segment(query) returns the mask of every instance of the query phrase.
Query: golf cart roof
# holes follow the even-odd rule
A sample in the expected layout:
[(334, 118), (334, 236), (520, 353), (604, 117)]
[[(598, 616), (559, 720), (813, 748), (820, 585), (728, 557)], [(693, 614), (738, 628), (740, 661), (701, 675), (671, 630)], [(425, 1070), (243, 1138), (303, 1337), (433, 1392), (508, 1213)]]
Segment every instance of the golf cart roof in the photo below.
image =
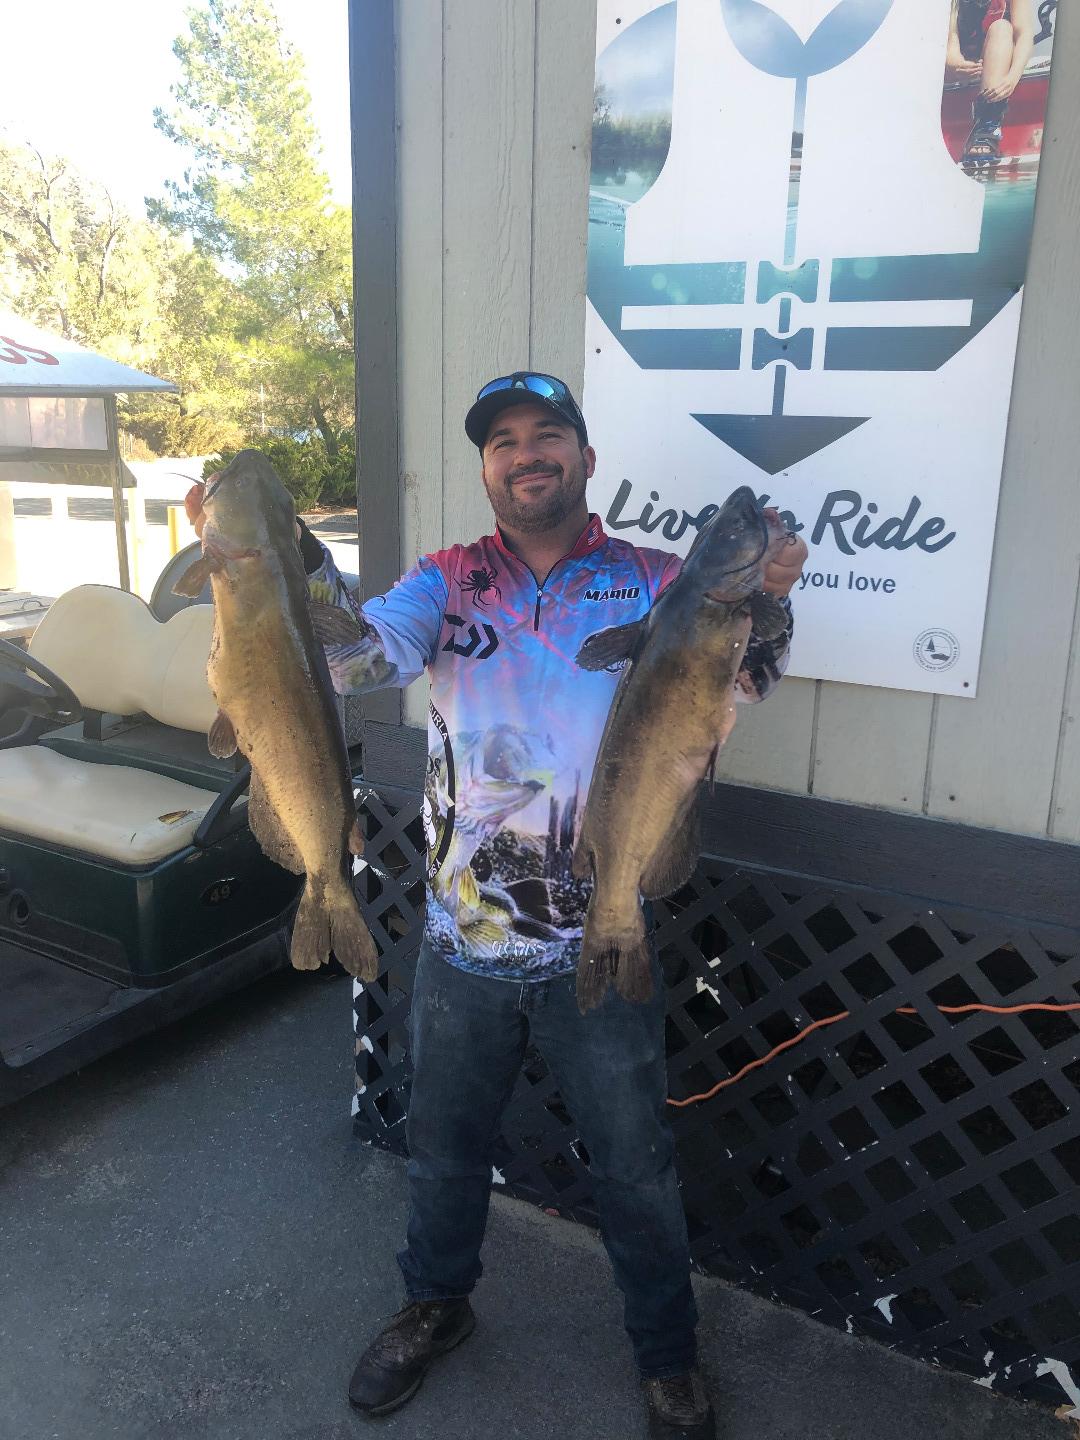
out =
[(88, 350), (70, 341), (46, 332), (9, 312), (0, 310), (0, 397), (55, 396), (107, 396), (119, 393), (146, 392), (175, 393), (178, 387), (171, 382), (153, 377)]

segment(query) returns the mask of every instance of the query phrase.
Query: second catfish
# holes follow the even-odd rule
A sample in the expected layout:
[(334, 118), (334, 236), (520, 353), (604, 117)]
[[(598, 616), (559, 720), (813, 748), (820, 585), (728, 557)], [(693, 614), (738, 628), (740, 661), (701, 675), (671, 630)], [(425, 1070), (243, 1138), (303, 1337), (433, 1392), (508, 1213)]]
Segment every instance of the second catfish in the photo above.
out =
[(583, 1012), (600, 1002), (611, 983), (626, 1000), (645, 1001), (652, 993), (651, 958), (640, 900), (666, 896), (687, 881), (698, 862), (700, 846), (696, 804), (699, 782), (711, 771), (717, 752), (735, 724), (735, 684), (752, 628), (763, 640), (779, 634), (787, 625), (787, 612), (777, 599), (761, 590), (768, 561), (793, 537), (774, 513), (765, 513), (750, 487), (740, 487), (700, 530), (680, 572), (642, 620), (593, 634), (582, 646), (576, 663), (593, 670), (626, 664), (609, 713), (574, 854), (575, 875), (594, 878), (578, 970), (578, 1002)]

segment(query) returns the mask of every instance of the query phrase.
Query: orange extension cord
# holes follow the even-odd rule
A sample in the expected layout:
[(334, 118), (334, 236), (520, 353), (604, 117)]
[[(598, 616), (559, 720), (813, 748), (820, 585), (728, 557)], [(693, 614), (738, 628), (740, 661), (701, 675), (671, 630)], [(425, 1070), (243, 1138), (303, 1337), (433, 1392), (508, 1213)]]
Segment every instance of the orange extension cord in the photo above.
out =
[[(735, 1084), (751, 1071), (765, 1065), (778, 1055), (804, 1040), (816, 1030), (831, 1025), (849, 1017), (850, 1012), (846, 1010), (813, 1022), (804, 1030), (773, 1048), (769, 1053), (746, 1064), (735, 1074), (720, 1081), (708, 1091), (682, 1100), (668, 1098), (667, 1104), (674, 1108), (682, 1108), (708, 1100), (724, 1089)], [(974, 1012), (984, 1012), (996, 1014), (1015, 1014), (1030, 1011), (1066, 1012), (1080, 1010), (1080, 1002), (1062, 1004), (1033, 1002), (1012, 1006), (998, 1006), (976, 1003), (955, 1006), (937, 1005), (936, 1009), (945, 1014), (960, 1014)], [(915, 1007), (900, 1007), (894, 1013), (912, 1015), (919, 1014)]]

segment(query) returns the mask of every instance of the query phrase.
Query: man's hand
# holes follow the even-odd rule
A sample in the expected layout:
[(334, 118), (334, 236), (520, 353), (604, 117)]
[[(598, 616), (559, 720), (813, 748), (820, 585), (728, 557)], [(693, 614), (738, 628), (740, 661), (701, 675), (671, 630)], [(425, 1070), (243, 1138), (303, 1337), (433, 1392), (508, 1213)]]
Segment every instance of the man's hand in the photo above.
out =
[[(202, 507), (206, 487), (215, 479), (220, 472), (214, 472), (204, 481), (197, 481), (186, 494), (184, 502), (186, 514), (195, 531), (197, 539), (201, 540), (207, 517)], [(296, 524), (296, 533), (298, 541), (301, 535), (299, 520)]]
[[(804, 567), (808, 554), (808, 546), (799, 536), (795, 536), (766, 567), (763, 586), (764, 591), (782, 597), (787, 596), (797, 581)], [(766, 514), (778, 516), (776, 510), (767, 510)]]
[[(203, 498), (207, 482), (197, 481), (186, 494), (184, 502), (186, 514), (195, 531), (197, 538), (201, 539), (207, 518), (202, 508)], [(212, 474), (207, 480), (215, 478)]]

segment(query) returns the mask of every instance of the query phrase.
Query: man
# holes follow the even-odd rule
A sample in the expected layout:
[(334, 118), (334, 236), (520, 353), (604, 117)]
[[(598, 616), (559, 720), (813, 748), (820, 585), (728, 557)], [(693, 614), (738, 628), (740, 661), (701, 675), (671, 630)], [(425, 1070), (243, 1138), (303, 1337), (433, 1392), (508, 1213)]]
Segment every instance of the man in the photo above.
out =
[(1034, 0), (953, 0), (946, 61), (947, 77), (979, 84), (979, 90), (973, 102), (973, 124), (965, 145), (963, 158), (988, 163), (999, 159), (1002, 125), (1011, 97), (1032, 55), (1035, 33)]
[[(411, 1398), (431, 1362), (469, 1336), (475, 1323), (468, 1296), (476, 1284), (491, 1187), (492, 1147), (530, 1039), (541, 1049), (587, 1147), (603, 1237), (625, 1300), (625, 1320), (641, 1375), (651, 1436), (703, 1439), (715, 1435), (711, 1407), (695, 1362), (695, 1313), (685, 1221), (673, 1164), (673, 1142), (666, 1116), (665, 1005), (658, 967), (652, 1001), (630, 1004), (613, 990), (585, 1017), (576, 1008), (575, 970), (589, 886), (573, 878), (568, 862), (617, 674), (583, 671), (573, 659), (588, 634), (640, 618), (681, 567), (678, 557), (608, 537), (585, 501), (595, 462), (584, 419), (567, 386), (557, 378), (519, 371), (483, 387), (466, 418), (466, 432), (481, 454), (481, 476), (498, 525), (493, 535), (425, 557), (389, 592), (363, 607), (378, 639), (327, 651), (336, 687), (344, 692), (407, 684), (426, 668), (431, 678), (431, 740), (426, 788), (429, 853), (426, 935), (418, 960), (409, 1021), (413, 1075), (408, 1122), (410, 1213), (406, 1246), (399, 1256), (408, 1302), (361, 1354), (350, 1384), (351, 1403), (369, 1416), (386, 1414)], [(750, 639), (736, 698), (759, 700), (778, 682), (786, 661), (789, 632), (770, 644)], [(302, 526), (299, 540), (315, 598), (350, 603), (328, 554)], [(799, 540), (766, 572), (766, 589), (785, 598), (801, 572), (807, 547)]]

